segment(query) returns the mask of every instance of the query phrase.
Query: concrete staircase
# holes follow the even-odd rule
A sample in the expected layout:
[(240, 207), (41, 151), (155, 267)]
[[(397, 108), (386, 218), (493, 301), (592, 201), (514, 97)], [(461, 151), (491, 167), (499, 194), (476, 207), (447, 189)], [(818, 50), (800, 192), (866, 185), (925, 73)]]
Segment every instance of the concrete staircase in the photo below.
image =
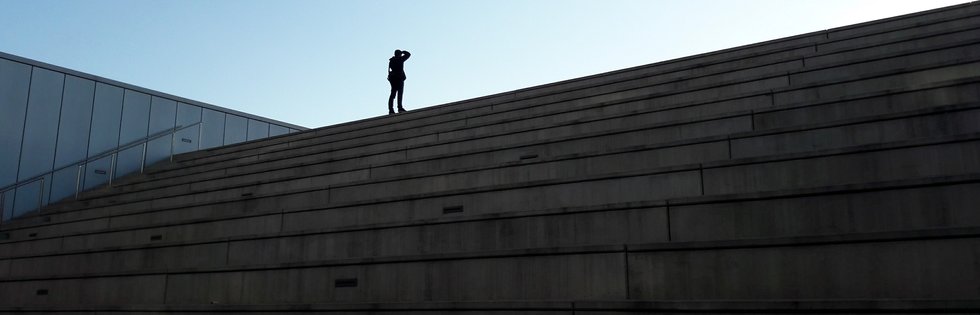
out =
[(137, 313), (546, 314), (860, 312), (893, 313), (967, 313), (980, 311), (980, 86), (980, 4), (971, 3), (632, 68), (413, 111), (192, 153), (107, 189), (85, 193), (81, 200), (49, 206), (38, 216), (7, 222), (0, 230), (0, 312)]

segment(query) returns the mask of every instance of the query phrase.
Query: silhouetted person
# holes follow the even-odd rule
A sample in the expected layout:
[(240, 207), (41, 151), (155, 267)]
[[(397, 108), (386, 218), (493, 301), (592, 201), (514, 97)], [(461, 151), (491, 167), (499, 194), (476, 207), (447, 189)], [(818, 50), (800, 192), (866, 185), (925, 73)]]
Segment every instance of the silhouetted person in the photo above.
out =
[(408, 51), (396, 50), (394, 52), (394, 56), (389, 59), (388, 72), (387, 80), (390, 82), (391, 90), (388, 102), (389, 114), (394, 114), (393, 101), (397, 93), (398, 107), (399, 112), (404, 112), (405, 110), (402, 105), (404, 82), (406, 78), (404, 70), (404, 63), (411, 55)]

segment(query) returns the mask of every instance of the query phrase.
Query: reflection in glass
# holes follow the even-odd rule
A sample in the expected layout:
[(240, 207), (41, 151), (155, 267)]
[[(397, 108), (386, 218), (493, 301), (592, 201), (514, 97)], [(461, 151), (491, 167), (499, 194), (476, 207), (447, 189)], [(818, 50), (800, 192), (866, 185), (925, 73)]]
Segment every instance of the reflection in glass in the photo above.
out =
[(137, 140), (141, 140), (147, 136), (148, 125), (150, 106), (150, 96), (146, 94), (129, 90), (125, 90), (124, 102), (122, 116), (119, 145), (125, 146), (132, 143)]
[(51, 170), (54, 160), (54, 154), (57, 139), (58, 119), (61, 106), (61, 100), (65, 74), (35, 67), (33, 72), (24, 130), (23, 141), (18, 177), (19, 182), (42, 174)]
[(204, 149), (221, 146), (224, 142), (225, 113), (220, 112), (204, 108), (201, 129), (201, 143), (200, 148)]
[(101, 83), (97, 83), (92, 118), (92, 125), (89, 145), (88, 156), (93, 157), (111, 150), (118, 146), (120, 122), (123, 103), (124, 90), (121, 88)]
[(247, 120), (248, 119), (230, 114), (226, 116), (224, 138), (224, 145), (232, 144), (246, 141), (247, 131)]
[[(39, 181), (0, 194), (6, 215), (19, 215), (35, 209), (38, 197), (44, 203), (72, 197), (80, 185), (82, 189), (91, 189), (110, 182), (110, 177), (122, 177), (140, 171), (147, 165), (168, 159), (172, 155), (284, 134), (296, 131), (285, 127), (221, 112), (88, 79), (0, 58), (0, 187), (43, 176), (45, 188), (41, 189)], [(121, 146), (130, 146), (122, 152), (112, 153)], [(88, 162), (84, 159), (96, 157), (100, 160)], [(152, 138), (148, 144), (140, 143)]]
[(174, 126), (175, 122), (177, 104), (175, 101), (159, 97), (153, 96), (152, 99), (149, 127), (149, 135), (153, 136), (158, 133), (166, 131), (169, 133)]
[(253, 140), (260, 139), (268, 137), (269, 129), (269, 123), (259, 121), (250, 119), (248, 121), (248, 129), (247, 140)]
[(128, 175), (132, 173), (141, 171), (144, 153), (145, 143), (124, 150), (119, 152), (116, 162), (116, 167), (113, 179), (114, 178), (119, 178)]
[(86, 158), (95, 86), (93, 81), (67, 75), (64, 87), (64, 94), (58, 131), (55, 165), (56, 169), (72, 163), (80, 162)]
[(64, 168), (55, 172), (54, 173), (51, 186), (50, 202), (53, 203), (74, 196), (76, 187), (81, 184), (79, 176), (85, 176), (80, 171), (81, 167), (74, 166)]
[(112, 156), (108, 156), (89, 162), (82, 170), (84, 178), (83, 180), (84, 184), (84, 190), (95, 188), (104, 185), (108, 183), (112, 165)]
[(269, 129), (269, 137), (272, 137), (280, 135), (289, 133), (289, 132), (288, 128), (281, 126), (273, 124), (270, 124)]
[(174, 135), (173, 142), (173, 154), (175, 155), (194, 151), (198, 150), (200, 130), (201, 126), (197, 125), (179, 131)]
[(144, 164), (146, 167), (158, 162), (169, 160), (173, 138), (173, 134), (168, 134), (168, 135), (149, 141), (147, 145), (146, 156)]
[(0, 147), (4, 151), (0, 156), (0, 188), (16, 182), (22, 138), (23, 126), (26, 113), (31, 73), (30, 66), (0, 58), (0, 120)]

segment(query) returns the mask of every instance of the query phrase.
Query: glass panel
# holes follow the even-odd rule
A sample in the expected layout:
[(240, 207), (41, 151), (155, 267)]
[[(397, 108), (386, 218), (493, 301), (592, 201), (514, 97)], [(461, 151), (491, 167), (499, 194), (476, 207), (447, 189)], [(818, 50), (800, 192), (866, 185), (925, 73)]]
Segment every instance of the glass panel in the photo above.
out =
[(32, 212), (38, 209), (47, 203), (45, 199), (47, 198), (51, 177), (49, 173), (40, 180), (21, 186), (16, 189), (16, 196), (14, 202), (14, 206), (12, 218), (16, 218)]
[(116, 162), (116, 170), (114, 174), (114, 178), (119, 178), (141, 170), (143, 160), (145, 143), (119, 152)]
[(92, 157), (106, 152), (116, 148), (118, 145), (120, 122), (123, 103), (124, 90), (121, 88), (101, 83), (96, 83), (96, 88), (92, 122), (91, 135), (89, 141), (88, 157)]
[(151, 112), (149, 126), (149, 134), (152, 136), (165, 131), (169, 131), (174, 127), (176, 114), (176, 102), (171, 100), (154, 96), (152, 99)]
[(101, 186), (108, 183), (109, 179), (112, 160), (112, 156), (107, 156), (88, 163), (83, 169), (84, 182), (83, 189), (87, 190)]
[(208, 109), (204, 109), (203, 114), (200, 149), (204, 149), (221, 146), (224, 142), (225, 113), (220, 112)]
[(40, 68), (35, 67), (33, 72), (24, 131), (21, 159), (18, 176), (18, 180), (25, 180), (52, 170), (54, 159), (54, 154), (57, 138), (58, 119), (60, 115), (61, 101), (64, 82), (64, 74)]
[(72, 76), (67, 76), (65, 81), (64, 94), (59, 126), (55, 164), (55, 169), (71, 164), (80, 162), (86, 158), (95, 86), (94, 81), (87, 80)]
[(83, 176), (85, 175), (80, 173), (80, 167), (74, 166), (76, 167), (69, 167), (56, 171), (54, 174), (51, 186), (50, 202), (56, 202), (74, 196), (76, 186), (80, 184), (79, 176)]
[(247, 140), (253, 140), (260, 139), (268, 137), (269, 129), (269, 123), (259, 121), (250, 119), (248, 121), (248, 131)]
[(152, 140), (148, 143), (145, 162), (146, 167), (158, 162), (169, 160), (171, 152), (171, 147), (173, 139), (173, 134)]
[[(31, 67), (26, 65), (0, 58), (0, 122), (0, 147), (4, 151), (0, 156), (0, 188), (16, 182), (25, 116), (26, 112), (31, 73)], [(10, 201), (12, 207), (12, 197)]]
[(299, 130), (293, 129), (290, 128), (289, 131), (289, 133), (293, 133), (298, 131)]
[(132, 143), (147, 136), (148, 124), (150, 105), (150, 96), (146, 94), (141, 93), (130, 90), (125, 91), (120, 134), (119, 146), (124, 146)]
[(201, 107), (196, 106), (183, 103), (178, 103), (176, 123), (177, 127), (185, 127), (201, 121), (202, 109)]
[(230, 114), (226, 116), (224, 138), (224, 145), (227, 145), (246, 141), (247, 129), (247, 120), (248, 119)]
[(173, 155), (195, 151), (198, 150), (198, 145), (199, 143), (198, 138), (200, 134), (201, 125), (197, 125), (177, 132), (174, 137), (173, 142)]
[(271, 137), (289, 133), (289, 129), (285, 127), (277, 125), (271, 124), (269, 128), (269, 136)]

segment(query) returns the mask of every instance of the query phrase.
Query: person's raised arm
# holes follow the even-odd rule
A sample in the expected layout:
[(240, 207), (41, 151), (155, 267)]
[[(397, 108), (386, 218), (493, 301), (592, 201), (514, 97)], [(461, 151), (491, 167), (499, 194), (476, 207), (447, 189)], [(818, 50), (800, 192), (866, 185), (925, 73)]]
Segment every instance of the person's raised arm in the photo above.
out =
[(407, 51), (402, 51), (403, 55), (403, 60), (407, 60), (412, 55)]

